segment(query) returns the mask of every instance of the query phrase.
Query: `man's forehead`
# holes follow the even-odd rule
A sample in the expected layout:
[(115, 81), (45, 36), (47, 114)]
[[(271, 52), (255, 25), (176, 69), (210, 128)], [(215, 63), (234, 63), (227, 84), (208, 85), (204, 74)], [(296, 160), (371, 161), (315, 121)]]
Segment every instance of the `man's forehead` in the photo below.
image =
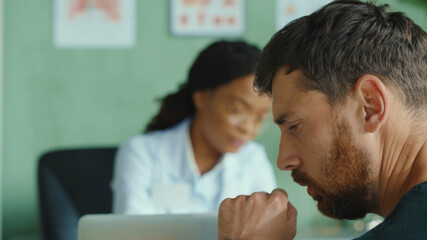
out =
[(287, 74), (288, 67), (280, 67), (275, 73), (273, 77), (272, 84), (272, 111), (274, 118), (278, 118), (284, 116), (289, 116), (291, 110), (295, 104), (296, 94), (298, 94), (294, 83), (298, 74), (297, 70)]
[(305, 76), (301, 70), (295, 70), (289, 73), (287, 72), (288, 68), (284, 67), (277, 70), (273, 79), (272, 92), (272, 99), (273, 101), (272, 110), (274, 118), (281, 116), (290, 116), (304, 112), (313, 107), (320, 106), (328, 102), (325, 94), (317, 90), (305, 90), (302, 86)]
[[(289, 66), (284, 66), (282, 67), (281, 67), (276, 70), (272, 80), (272, 94), (273, 100), (275, 95), (282, 94), (288, 95), (291, 93), (295, 92), (297, 90), (302, 90), (300, 89), (302, 78), (304, 77), (302, 71), (298, 69), (288, 73)], [(284, 94), (287, 93), (289, 94)]]

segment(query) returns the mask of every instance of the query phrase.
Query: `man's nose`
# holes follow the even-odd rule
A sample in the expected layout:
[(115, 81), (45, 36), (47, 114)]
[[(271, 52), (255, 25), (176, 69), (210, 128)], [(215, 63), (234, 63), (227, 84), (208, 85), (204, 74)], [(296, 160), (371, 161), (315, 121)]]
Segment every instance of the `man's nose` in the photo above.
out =
[(297, 169), (302, 163), (298, 153), (296, 153), (294, 145), (295, 144), (290, 141), (285, 141), (285, 139), (282, 134), (280, 141), (278, 158), (277, 159), (277, 163), (278, 168), (284, 171), (291, 171)]

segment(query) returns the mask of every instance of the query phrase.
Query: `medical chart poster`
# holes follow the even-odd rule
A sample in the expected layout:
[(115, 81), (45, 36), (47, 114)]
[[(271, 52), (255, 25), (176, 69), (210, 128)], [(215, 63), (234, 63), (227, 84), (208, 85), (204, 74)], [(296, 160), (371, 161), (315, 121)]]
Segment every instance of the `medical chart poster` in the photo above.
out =
[(245, 31), (245, 0), (170, 0), (170, 21), (171, 33), (176, 36), (242, 36)]
[(53, 42), (55, 47), (62, 48), (129, 48), (134, 46), (136, 41), (136, 0), (53, 0)]
[(332, 0), (276, 0), (276, 30), (280, 30), (288, 23), (298, 18), (308, 15), (317, 10), (328, 3), (332, 2)]

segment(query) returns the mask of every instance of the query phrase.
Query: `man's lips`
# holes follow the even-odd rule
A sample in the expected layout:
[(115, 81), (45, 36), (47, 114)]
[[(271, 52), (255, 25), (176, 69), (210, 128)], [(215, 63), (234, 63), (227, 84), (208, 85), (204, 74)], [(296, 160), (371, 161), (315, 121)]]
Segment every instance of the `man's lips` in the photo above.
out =
[(314, 190), (313, 187), (309, 186), (307, 186), (307, 193), (311, 196), (315, 195), (314, 194)]
[(307, 186), (307, 193), (311, 196), (315, 195), (314, 194), (314, 188), (311, 186), (305, 183), (298, 182), (296, 183), (304, 187), (305, 186)]
[(304, 187), (305, 185), (307, 188), (307, 192), (310, 196), (314, 198), (315, 194), (315, 187), (312, 185), (314, 185), (310, 179), (307, 175), (294, 170), (293, 172), (292, 170), (292, 176), (295, 182), (300, 185)]

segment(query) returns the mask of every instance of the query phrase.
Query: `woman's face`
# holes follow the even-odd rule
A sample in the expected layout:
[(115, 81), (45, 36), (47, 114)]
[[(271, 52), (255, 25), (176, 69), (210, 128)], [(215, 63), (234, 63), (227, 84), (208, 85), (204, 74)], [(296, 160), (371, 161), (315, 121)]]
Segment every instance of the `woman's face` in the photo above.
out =
[(198, 97), (194, 97), (196, 109), (195, 121), (199, 121), (201, 134), (204, 140), (216, 151), (220, 153), (231, 152), (237, 152), (246, 142), (255, 138), (258, 134), (263, 122), (268, 116), (271, 105), (271, 99), (266, 95), (260, 96), (254, 90), (253, 84), (254, 82), (254, 74), (237, 78), (225, 85), (223, 85), (214, 90), (207, 90), (198, 92)]

